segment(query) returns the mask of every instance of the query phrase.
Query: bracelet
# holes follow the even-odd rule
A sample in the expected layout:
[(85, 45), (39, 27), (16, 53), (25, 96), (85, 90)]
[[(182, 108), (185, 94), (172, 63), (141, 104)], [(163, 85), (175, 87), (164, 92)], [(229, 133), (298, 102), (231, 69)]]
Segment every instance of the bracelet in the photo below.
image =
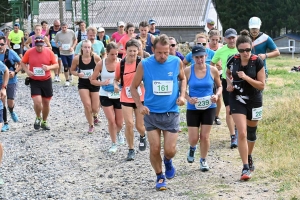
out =
[(268, 57), (267, 53), (265, 53), (265, 57), (267, 57), (265, 59), (269, 58)]

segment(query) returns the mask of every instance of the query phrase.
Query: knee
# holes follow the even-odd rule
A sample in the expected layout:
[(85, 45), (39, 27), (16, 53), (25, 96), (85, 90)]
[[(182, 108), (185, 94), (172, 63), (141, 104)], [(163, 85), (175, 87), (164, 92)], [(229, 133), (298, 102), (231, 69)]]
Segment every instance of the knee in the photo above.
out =
[(164, 154), (166, 158), (170, 159), (174, 157), (176, 153), (176, 146), (172, 147), (174, 148), (168, 148), (164, 149)]
[(161, 148), (159, 144), (150, 144), (150, 154), (155, 155), (160, 155), (160, 152)]
[(257, 126), (255, 127), (251, 127), (247, 126), (247, 140), (251, 142), (255, 142), (257, 138), (256, 135)]
[(84, 103), (84, 108), (88, 110), (89, 110), (93, 109), (91, 108), (91, 104), (90, 103), (86, 103), (85, 105)]
[(64, 66), (64, 72), (68, 72), (69, 70), (69, 68)]
[(141, 132), (145, 132), (145, 130), (144, 123), (137, 123), (135, 124), (137, 131), (141, 133)]
[(205, 134), (205, 133), (201, 134), (200, 135), (200, 141), (207, 141), (205, 142), (209, 141), (209, 133)]
[(134, 126), (133, 122), (131, 121), (125, 121), (125, 123), (126, 129), (133, 130)]

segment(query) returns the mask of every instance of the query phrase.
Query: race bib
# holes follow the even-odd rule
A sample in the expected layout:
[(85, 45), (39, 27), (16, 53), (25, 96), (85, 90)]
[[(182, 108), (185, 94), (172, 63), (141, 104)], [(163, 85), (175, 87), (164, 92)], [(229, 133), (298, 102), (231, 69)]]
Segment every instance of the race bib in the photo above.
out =
[[(125, 89), (126, 93), (126, 95), (128, 98), (132, 98), (131, 91), (130, 92), (130, 87), (126, 87)], [(141, 88), (139, 86), (137, 89), (139, 96), (143, 95), (142, 94)]]
[(79, 71), (85, 75), (81, 78), (85, 79), (88, 79), (91, 75), (92, 77), (93, 71), (93, 69), (88, 69), (90, 70), (81, 70)]
[(153, 94), (158, 95), (170, 95), (172, 94), (173, 86), (173, 82), (172, 80), (168, 81), (159, 81), (155, 80), (154, 82), (153, 80)]
[(258, 107), (260, 108), (253, 108), (252, 111), (252, 120), (261, 120), (262, 118), (262, 111), (263, 107)]
[(111, 99), (119, 99), (120, 98), (120, 94), (118, 91), (117, 93), (113, 92), (108, 92), (108, 98)]
[(33, 70), (34, 76), (45, 76), (45, 71), (40, 67), (33, 67)]
[(206, 96), (204, 97), (198, 98), (197, 103), (195, 105), (196, 109), (201, 110), (205, 110), (209, 108), (212, 104), (211, 100), (211, 96)]
[(13, 49), (20, 49), (20, 44), (14, 44), (13, 47)]
[(69, 50), (71, 45), (69, 44), (62, 44), (61, 48), (62, 46), (62, 50)]

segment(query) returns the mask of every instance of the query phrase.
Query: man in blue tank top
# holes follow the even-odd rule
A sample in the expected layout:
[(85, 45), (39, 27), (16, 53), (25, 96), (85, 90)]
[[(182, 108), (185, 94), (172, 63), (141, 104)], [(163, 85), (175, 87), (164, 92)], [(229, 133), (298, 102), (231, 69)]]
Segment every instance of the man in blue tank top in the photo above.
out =
[[(179, 106), (185, 105), (184, 98), (186, 90), (186, 79), (184, 74), (182, 61), (176, 56), (169, 55), (169, 46), (170, 44), (168, 36), (164, 34), (155, 38), (152, 49), (155, 55), (141, 61), (138, 66), (137, 70), (130, 89), (134, 100), (138, 109), (144, 116), (144, 123), (148, 134), (148, 138), (150, 146), (150, 161), (157, 176), (156, 185), (156, 190), (166, 190), (166, 178), (170, 179), (175, 176), (176, 171), (172, 163), (172, 159), (175, 155), (176, 151), (176, 145), (179, 128)], [(160, 154), (161, 144), (161, 132), (163, 132), (164, 140), (164, 153), (165, 175), (162, 172), (162, 159)], [(144, 105), (141, 103), (137, 89), (140, 84), (144, 84), (145, 90)], [(182, 83), (179, 89), (179, 79)]]
[(156, 37), (149, 33), (149, 25), (147, 21), (141, 21), (139, 25), (139, 32), (140, 32), (137, 37), (140, 37), (136, 39), (140, 39), (142, 43), (142, 47), (144, 51), (148, 52), (150, 55), (153, 54), (152, 49), (153, 42), (155, 38)]

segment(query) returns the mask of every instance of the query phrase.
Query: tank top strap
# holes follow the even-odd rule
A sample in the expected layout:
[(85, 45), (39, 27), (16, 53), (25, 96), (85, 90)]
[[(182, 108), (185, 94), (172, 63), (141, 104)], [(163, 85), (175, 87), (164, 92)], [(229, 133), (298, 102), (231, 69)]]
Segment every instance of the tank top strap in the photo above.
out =
[(105, 57), (102, 61), (102, 72), (107, 73), (108, 72), (106, 67), (105, 60), (106, 62), (106, 58)]

